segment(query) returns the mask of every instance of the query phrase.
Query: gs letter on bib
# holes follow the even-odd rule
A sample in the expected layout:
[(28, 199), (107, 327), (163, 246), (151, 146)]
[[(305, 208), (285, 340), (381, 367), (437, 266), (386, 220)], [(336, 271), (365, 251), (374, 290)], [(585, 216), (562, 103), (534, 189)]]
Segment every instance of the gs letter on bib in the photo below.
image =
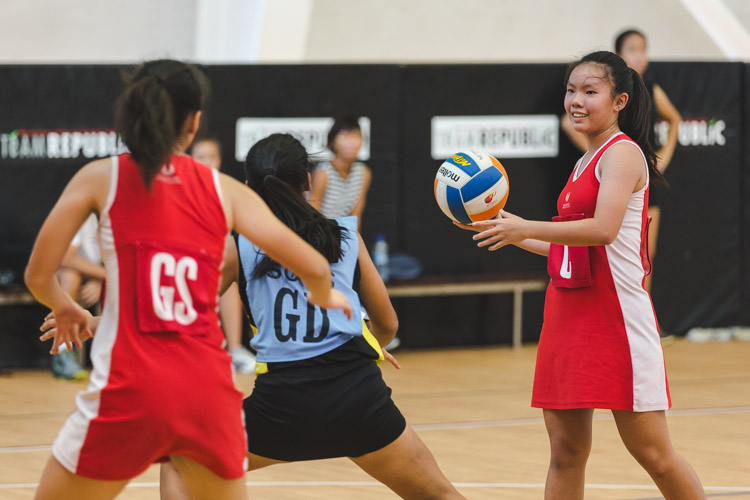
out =
[(209, 283), (213, 264), (210, 256), (203, 250), (181, 246), (139, 241), (135, 243), (137, 278), (137, 312), (139, 329), (143, 332), (182, 332), (196, 334), (201, 334), (209, 324), (209, 319), (206, 313), (212, 306), (211, 294), (209, 290), (217, 288), (215, 283)]

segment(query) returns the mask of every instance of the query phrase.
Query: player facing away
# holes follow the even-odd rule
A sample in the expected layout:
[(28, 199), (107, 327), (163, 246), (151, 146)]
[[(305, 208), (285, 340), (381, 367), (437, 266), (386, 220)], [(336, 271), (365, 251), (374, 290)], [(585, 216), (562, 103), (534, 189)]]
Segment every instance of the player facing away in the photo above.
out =
[(649, 267), (646, 242), (649, 178), (659, 179), (654, 152), (648, 141), (651, 102), (641, 77), (616, 54), (602, 51), (589, 54), (567, 68), (565, 110), (576, 131), (585, 134), (589, 151), (579, 160), (557, 202), (558, 216), (551, 222), (529, 221), (502, 211), (498, 219), (460, 226), (479, 233), (473, 237), (479, 245), (493, 251), (511, 243), (533, 253), (547, 256), (551, 282), (547, 290), (543, 325), (538, 351), (531, 406), (542, 408), (552, 451), (545, 493), (545, 499), (583, 499), (585, 468), (591, 446), (593, 409), (611, 409), (625, 447), (650, 475), (666, 499), (685, 500), (706, 498), (701, 483), (690, 465), (672, 447), (664, 412), (671, 406), (656, 317), (644, 281)]
[(116, 103), (116, 125), (131, 153), (88, 163), (72, 178), (40, 230), (26, 270), (26, 284), (37, 300), (53, 309), (56, 325), (51, 353), (56, 354), (61, 344), (80, 346), (82, 340), (91, 335), (87, 322), (90, 317), (60, 286), (54, 275), (75, 233), (90, 213), (96, 214), (106, 276), (106, 298), (91, 353), (93, 368), (88, 388), (76, 397), (77, 408), (60, 431), (36, 495), (36, 499), (113, 499), (127, 483), (154, 462), (169, 459), (180, 470), (192, 499), (245, 499), (244, 475), (246, 454), (241, 392), (234, 387), (230, 356), (225, 352), (216, 310), (226, 235), (233, 228), (301, 279), (309, 291), (306, 300), (321, 307), (351, 309), (344, 296), (331, 288), (331, 271), (327, 260), (276, 218), (257, 194), (238, 182), (183, 155), (198, 129), (207, 83), (198, 68), (173, 60), (146, 61), (136, 70)]
[[(334, 287), (348, 299), (355, 311), (362, 305), (368, 312), (372, 333), (368, 332), (360, 317), (348, 318), (339, 311), (322, 309), (309, 302), (295, 272), (247, 238), (240, 236), (233, 256), (227, 258), (225, 287), (233, 280), (238, 280), (247, 312), (256, 331), (251, 343), (257, 352), (257, 376), (253, 393), (244, 401), (249, 471), (277, 463), (341, 457), (347, 457), (404, 499), (458, 499), (463, 498), (441, 472), (433, 456), (394, 404), (376, 361), (384, 357), (398, 366), (390, 355), (381, 350), (395, 335), (398, 321), (385, 287), (357, 230), (357, 219), (352, 216), (328, 219), (306, 202), (304, 194), (310, 187), (309, 158), (301, 142), (287, 134), (274, 134), (256, 143), (248, 153), (245, 166), (248, 185), (255, 190), (281, 220), (326, 256), (331, 265)], [(169, 464), (162, 464), (162, 500), (187, 499), (178, 473)]]

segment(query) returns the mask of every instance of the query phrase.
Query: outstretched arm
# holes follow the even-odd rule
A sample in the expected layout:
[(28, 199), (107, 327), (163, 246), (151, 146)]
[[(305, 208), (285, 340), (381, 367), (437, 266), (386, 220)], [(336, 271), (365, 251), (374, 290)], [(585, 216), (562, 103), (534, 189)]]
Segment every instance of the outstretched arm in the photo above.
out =
[(478, 228), (482, 230), (472, 238), (479, 241), (478, 246), (494, 251), (508, 244), (518, 245), (544, 255), (544, 247), (538, 243), (528, 242), (534, 240), (572, 246), (595, 246), (606, 245), (614, 241), (622, 224), (630, 195), (644, 186), (646, 177), (646, 169), (641, 152), (630, 143), (614, 144), (601, 159), (597, 167), (601, 172), (601, 180), (594, 217), (574, 221), (558, 222), (530, 221), (514, 216), (506, 217), (473, 223), (471, 228)]
[[(548, 242), (532, 239), (524, 239), (513, 244), (522, 249), (538, 255), (547, 256), (549, 253), (550, 243)], [(486, 227), (479, 225), (467, 225), (454, 221), (454, 225), (455, 225), (463, 229), (479, 233), (486, 231)], [(522, 220), (521, 218), (508, 212), (501, 210), (496, 217), (507, 219), (514, 218)], [(474, 239), (477, 239), (475, 235)]]

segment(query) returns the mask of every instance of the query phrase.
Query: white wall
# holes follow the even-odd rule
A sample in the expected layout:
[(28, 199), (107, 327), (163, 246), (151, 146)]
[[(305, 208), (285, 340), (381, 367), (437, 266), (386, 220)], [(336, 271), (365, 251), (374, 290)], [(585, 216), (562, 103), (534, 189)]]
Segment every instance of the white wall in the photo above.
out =
[(678, 0), (534, 0), (361, 0), (354, 2), (342, 2), (338, 0), (315, 0), (306, 60), (318, 62), (336, 61), (463, 62), (538, 62), (565, 61), (595, 49), (611, 49), (615, 34), (626, 27), (636, 26), (644, 31), (649, 38), (652, 59), (683, 59), (706, 60), (722, 59), (721, 52)]
[(746, 30), (750, 31), (750, 2), (747, 0), (724, 0), (724, 2), (728, 8), (732, 11), (745, 28)]
[[(683, 0), (473, 0), (2, 0), (2, 28), (0, 32), (0, 63), (123, 63), (164, 56), (210, 62), (238, 63), (367, 62), (563, 62), (594, 49), (611, 48), (614, 34), (625, 27), (637, 26), (649, 35), (651, 56), (654, 60), (726, 60), (724, 52), (684, 6)], [(723, 2), (747, 35), (750, 24), (750, 0), (709, 0)]]
[(196, 0), (2, 0), (0, 38), (0, 63), (92, 63), (127, 62), (159, 57), (192, 58), (194, 51), (194, 43)]

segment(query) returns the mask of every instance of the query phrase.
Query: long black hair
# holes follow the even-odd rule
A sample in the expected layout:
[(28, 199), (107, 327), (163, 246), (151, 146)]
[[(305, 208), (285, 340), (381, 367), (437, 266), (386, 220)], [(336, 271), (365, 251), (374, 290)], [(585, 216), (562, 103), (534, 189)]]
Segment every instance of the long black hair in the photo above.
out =
[(618, 125), (621, 131), (630, 137), (642, 150), (647, 162), (650, 179), (659, 182), (664, 182), (663, 177), (656, 167), (657, 156), (649, 140), (649, 132), (651, 125), (651, 99), (646, 86), (638, 72), (629, 67), (621, 57), (614, 53), (607, 51), (598, 51), (589, 54), (569, 65), (566, 72), (564, 83), (567, 85), (571, 74), (575, 68), (582, 64), (595, 64), (604, 68), (612, 89), (612, 98), (619, 94), (624, 93), (628, 94), (629, 98), (625, 106), (618, 114)]
[(148, 188), (153, 179), (174, 149), (188, 117), (193, 113), (202, 110), (208, 93), (207, 79), (197, 67), (179, 61), (166, 59), (146, 62), (137, 67), (132, 76), (126, 78), (126, 87), (117, 100), (115, 106), (115, 122), (116, 128), (141, 170), (141, 175)]
[[(337, 262), (342, 256), (341, 242), (346, 229), (339, 226), (336, 221), (325, 217), (308, 203), (303, 194), (308, 187), (308, 174), (311, 168), (311, 161), (303, 145), (295, 138), (288, 134), (272, 134), (253, 145), (246, 157), (244, 167), (248, 186), (258, 193), (277, 217), (324, 256), (331, 263)], [(252, 278), (257, 279), (273, 272), (278, 272), (280, 265), (265, 254), (254, 270)]]

